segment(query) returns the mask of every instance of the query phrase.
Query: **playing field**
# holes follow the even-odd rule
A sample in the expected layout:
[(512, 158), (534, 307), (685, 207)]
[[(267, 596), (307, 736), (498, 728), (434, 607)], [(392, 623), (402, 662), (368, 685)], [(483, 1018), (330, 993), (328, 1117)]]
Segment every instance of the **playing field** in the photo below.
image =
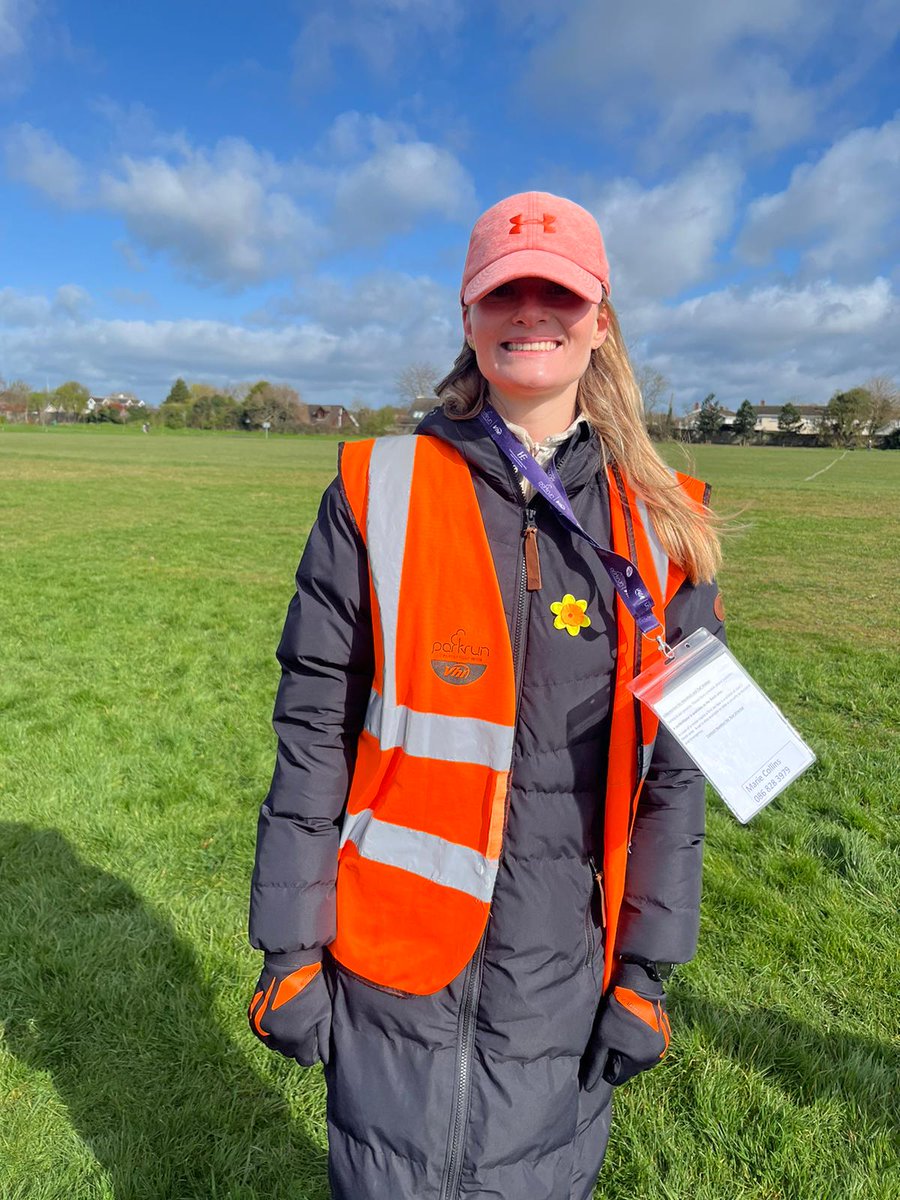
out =
[[(269, 721), (278, 672), (273, 655), (303, 541), (335, 462), (335, 442), (316, 439), (52, 429), (0, 434), (0, 1199), (13, 1200), (325, 1200), (324, 1092), (319, 1069), (306, 1072), (266, 1052), (246, 1030), (244, 1009), (259, 967), (244, 934), (256, 812), (269, 781), (274, 743)], [(897, 1108), (900, 719), (898, 656), (900, 453), (827, 451), (715, 447), (696, 449), (696, 472), (711, 481), (719, 510), (740, 512), (721, 578), (733, 649), (813, 746), (820, 760), (809, 773), (745, 828), (711, 797), (701, 952), (671, 985), (674, 1047), (661, 1067), (621, 1089), (600, 1196), (607, 1200), (875, 1200), (900, 1196)]]

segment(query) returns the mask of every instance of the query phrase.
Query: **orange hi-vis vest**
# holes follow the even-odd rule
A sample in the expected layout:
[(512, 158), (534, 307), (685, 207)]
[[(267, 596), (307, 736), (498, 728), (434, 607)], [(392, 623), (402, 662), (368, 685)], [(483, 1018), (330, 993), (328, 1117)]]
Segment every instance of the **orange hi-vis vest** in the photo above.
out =
[[(453, 446), (424, 435), (383, 438), (343, 445), (340, 466), (341, 483), (368, 552), (375, 654), (374, 680), (343, 823), (337, 877), (336, 935), (329, 952), (347, 969), (378, 986), (416, 995), (433, 994), (454, 979), (472, 958), (486, 927), (501, 852), (515, 733), (517, 703), (513, 654), (499, 585), (468, 465)], [(633, 619), (617, 598), (618, 645), (606, 788), (602, 887), (605, 893), (605, 988), (611, 978), (632, 823), (656, 736), (657, 720), (624, 686), (660, 657), (659, 647), (638, 632)], [(652, 593), (658, 617), (684, 580), (684, 571), (666, 557), (642, 504), (614, 464), (608, 468), (613, 550), (633, 561)], [(684, 475), (676, 477), (697, 503), (703, 503), (705, 485)]]

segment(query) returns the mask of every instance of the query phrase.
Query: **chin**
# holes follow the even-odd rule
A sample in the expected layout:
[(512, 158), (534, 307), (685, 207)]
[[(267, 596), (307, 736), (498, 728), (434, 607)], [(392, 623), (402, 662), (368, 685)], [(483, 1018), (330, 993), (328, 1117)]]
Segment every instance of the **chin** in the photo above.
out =
[(488, 383), (511, 402), (518, 400), (526, 401), (545, 398), (550, 399), (564, 394), (577, 384), (577, 380), (555, 380), (544, 377), (538, 378), (505, 378), (488, 379)]

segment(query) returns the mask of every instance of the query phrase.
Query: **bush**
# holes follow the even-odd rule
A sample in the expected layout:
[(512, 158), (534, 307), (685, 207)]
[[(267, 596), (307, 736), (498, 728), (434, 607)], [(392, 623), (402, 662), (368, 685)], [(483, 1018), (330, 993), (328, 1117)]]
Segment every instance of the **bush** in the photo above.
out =
[(163, 406), (162, 411), (163, 423), (167, 428), (176, 429), (185, 429), (187, 405), (175, 403), (168, 403)]

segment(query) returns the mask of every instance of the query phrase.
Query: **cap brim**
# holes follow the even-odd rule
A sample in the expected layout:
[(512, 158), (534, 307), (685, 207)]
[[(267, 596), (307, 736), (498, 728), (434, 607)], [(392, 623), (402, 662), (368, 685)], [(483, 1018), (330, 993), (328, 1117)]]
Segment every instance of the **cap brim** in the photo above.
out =
[(529, 277), (546, 279), (563, 286), (592, 303), (599, 303), (609, 288), (599, 279), (568, 259), (543, 250), (529, 249), (512, 252), (495, 261), (478, 273), (466, 284), (461, 297), (463, 304), (467, 305), (475, 303), (497, 287), (512, 280)]

